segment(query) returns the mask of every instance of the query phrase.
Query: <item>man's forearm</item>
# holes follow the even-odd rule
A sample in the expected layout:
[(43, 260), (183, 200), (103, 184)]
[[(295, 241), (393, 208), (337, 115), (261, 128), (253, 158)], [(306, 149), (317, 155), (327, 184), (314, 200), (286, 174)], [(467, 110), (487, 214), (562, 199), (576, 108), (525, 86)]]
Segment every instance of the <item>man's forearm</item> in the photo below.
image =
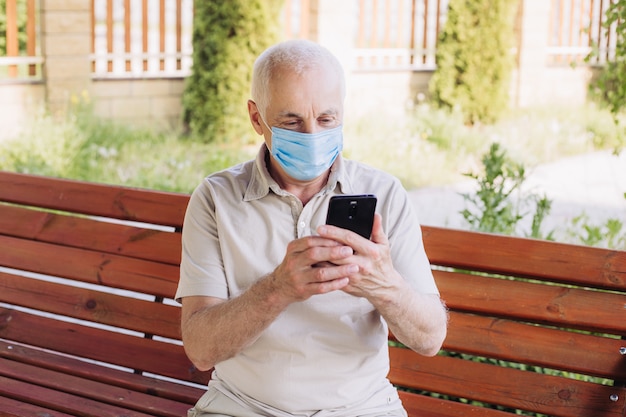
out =
[(399, 291), (397, 296), (381, 304), (377, 308), (388, 324), (391, 331), (399, 341), (418, 353), (428, 356), (434, 356), (439, 350), (447, 333), (447, 322), (448, 318), (446, 309), (439, 297), (435, 295), (423, 295), (408, 288), (403, 291)]
[(288, 306), (279, 300), (273, 287), (273, 282), (271, 276), (267, 276), (256, 283), (240, 295), (232, 299), (214, 304), (208, 304), (200, 308), (189, 307), (193, 310), (185, 312), (185, 304), (183, 308), (182, 332), (186, 353), (199, 370), (208, 370), (219, 362), (231, 358), (255, 341), (259, 336), (276, 318)]

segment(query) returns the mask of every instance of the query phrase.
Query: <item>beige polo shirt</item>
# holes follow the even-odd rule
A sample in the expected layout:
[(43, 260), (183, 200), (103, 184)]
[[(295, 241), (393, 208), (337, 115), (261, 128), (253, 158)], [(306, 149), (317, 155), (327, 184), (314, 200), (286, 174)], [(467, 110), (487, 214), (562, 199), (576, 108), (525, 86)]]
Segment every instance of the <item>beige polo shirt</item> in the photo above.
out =
[[(394, 266), (416, 291), (429, 294), (438, 294), (422, 242), (420, 226), (406, 192), (395, 177), (360, 163), (339, 157), (332, 168), (327, 186), (303, 207), (299, 199), (281, 189), (268, 173), (265, 163), (266, 148), (263, 144), (256, 159), (208, 176), (193, 193), (185, 217), (180, 281), (176, 298), (195, 295), (225, 298), (236, 297), (258, 279), (273, 271), (284, 257), (287, 244), (294, 239), (313, 234), (318, 226), (324, 223), (329, 200), (332, 195), (370, 193), (378, 196), (377, 212), (382, 215), (384, 231), (389, 238)], [(389, 368), (386, 323), (367, 300), (336, 291), (293, 304), (250, 346), (234, 357), (216, 365), (213, 384), (243, 403), (254, 404), (278, 415), (283, 412), (309, 415), (318, 410), (352, 409), (357, 410), (383, 410), (398, 407), (396, 391), (386, 378)]]

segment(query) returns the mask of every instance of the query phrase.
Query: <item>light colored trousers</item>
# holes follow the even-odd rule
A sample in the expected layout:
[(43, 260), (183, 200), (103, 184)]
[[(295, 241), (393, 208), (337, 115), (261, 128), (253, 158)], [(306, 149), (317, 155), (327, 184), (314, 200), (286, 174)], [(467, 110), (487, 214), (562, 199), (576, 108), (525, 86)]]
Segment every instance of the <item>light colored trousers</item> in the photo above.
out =
[[(233, 400), (219, 391), (210, 387), (208, 391), (201, 397), (196, 406), (188, 411), (187, 417), (276, 417), (271, 414), (264, 413), (245, 406)], [(344, 417), (408, 417), (406, 412), (399, 403), (399, 408), (393, 411), (382, 413), (366, 414), (350, 416), (346, 416), (345, 414), (320, 412), (308, 416), (300, 415), (293, 417), (319, 417), (317, 416), (329, 417), (334, 415)]]

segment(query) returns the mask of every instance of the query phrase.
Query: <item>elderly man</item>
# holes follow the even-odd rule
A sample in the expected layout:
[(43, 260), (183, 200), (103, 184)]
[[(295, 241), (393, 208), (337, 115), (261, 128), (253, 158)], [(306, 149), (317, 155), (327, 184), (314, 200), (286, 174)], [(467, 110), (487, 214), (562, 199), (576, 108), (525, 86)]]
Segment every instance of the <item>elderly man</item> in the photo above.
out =
[[(256, 159), (207, 177), (193, 193), (185, 218), (180, 282), (176, 297), (182, 304), (182, 332), (185, 349), (192, 362), (201, 370), (215, 369), (208, 390), (188, 415), (195, 416), (406, 416), (396, 390), (387, 379), (389, 365), (387, 338), (389, 329), (405, 345), (426, 356), (436, 355), (446, 335), (447, 314), (434, 281), (422, 243), (420, 227), (406, 193), (395, 177), (341, 156), (345, 82), (340, 63), (329, 51), (313, 42), (298, 40), (280, 43), (266, 50), (255, 62), (252, 83), (252, 99), (247, 103), (251, 125), (265, 139)], [(379, 198), (370, 240), (346, 229), (324, 224), (330, 197), (335, 195), (371, 193)]]

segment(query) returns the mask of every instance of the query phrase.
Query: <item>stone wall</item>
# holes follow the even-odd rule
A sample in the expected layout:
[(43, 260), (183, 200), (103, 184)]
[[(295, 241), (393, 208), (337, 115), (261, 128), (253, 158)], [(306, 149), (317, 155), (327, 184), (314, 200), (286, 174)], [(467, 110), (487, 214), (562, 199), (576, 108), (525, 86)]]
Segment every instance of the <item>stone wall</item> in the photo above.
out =
[(184, 85), (184, 79), (127, 79), (125, 80), (94, 80), (90, 90), (93, 96), (95, 113), (103, 118), (112, 119), (129, 125), (145, 127), (153, 127), (157, 129), (165, 129), (177, 126), (181, 118), (182, 106), (181, 101)]
[(45, 90), (43, 84), (5, 84), (0, 86), (0, 140), (14, 137), (18, 134), (20, 129), (27, 124), (30, 118), (43, 110), (45, 101)]
[(90, 60), (91, 46), (91, 2), (82, 0), (42, 0), (41, 5), (41, 44), (42, 54), (45, 58), (43, 66), (43, 77), (45, 84), (47, 107), (54, 114), (65, 110), (72, 94), (78, 94), (91, 89), (91, 64)]

